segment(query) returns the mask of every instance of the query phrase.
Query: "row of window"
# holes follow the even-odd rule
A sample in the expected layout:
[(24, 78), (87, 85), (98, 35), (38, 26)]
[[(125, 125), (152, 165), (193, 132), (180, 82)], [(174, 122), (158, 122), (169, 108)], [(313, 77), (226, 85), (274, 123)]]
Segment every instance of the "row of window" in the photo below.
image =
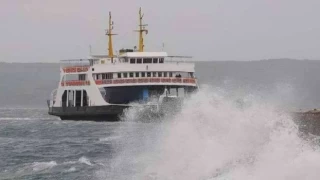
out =
[(97, 80), (105, 79), (124, 78), (132, 78), (137, 77), (135, 78), (144, 77), (179, 77), (177, 78), (186, 77), (192, 78), (194, 77), (192, 72), (186, 73), (188, 72), (183, 72), (179, 73), (175, 72), (176, 73), (170, 72), (122, 72), (120, 73), (109, 73), (97, 74), (93, 74), (94, 79)]
[(94, 74), (93, 76), (95, 80), (104, 79), (113, 79), (113, 73), (104, 73), (102, 74)]
[(127, 72), (129, 73), (126, 72), (122, 73), (117, 73), (117, 77), (120, 78), (126, 78), (130, 77), (128, 78), (139, 77), (173, 77), (173, 73), (171, 72)]
[(123, 78), (130, 78), (149, 77), (175, 77), (182, 78), (180, 77), (186, 78), (186, 77), (190, 78), (194, 78), (194, 73), (192, 72), (186, 73), (188, 72), (180, 72), (182, 73), (176, 72), (123, 72), (119, 73), (109, 73), (97, 74), (93, 74), (93, 78), (96, 80), (106, 79)]
[(159, 63), (164, 63), (164, 58), (130, 58), (130, 64), (143, 64), (141, 63), (145, 64), (149, 64), (154, 63), (154, 64)]

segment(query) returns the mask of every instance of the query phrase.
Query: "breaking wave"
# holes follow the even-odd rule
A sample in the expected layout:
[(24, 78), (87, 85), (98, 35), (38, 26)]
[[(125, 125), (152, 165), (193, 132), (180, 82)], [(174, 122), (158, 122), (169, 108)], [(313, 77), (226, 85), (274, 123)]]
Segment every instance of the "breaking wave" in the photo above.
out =
[[(125, 145), (113, 161), (112, 171), (114, 175), (97, 174), (102, 179), (113, 179), (116, 175), (118, 179), (160, 179), (227, 180), (231, 179), (244, 180), (268, 179), (279, 180), (288, 179), (292, 180), (311, 179), (318, 179), (320, 175), (320, 152), (318, 146), (311, 141), (305, 139), (300, 136), (298, 128), (289, 115), (277, 109), (279, 102), (271, 103), (263, 98), (252, 95), (242, 96), (242, 98), (230, 98), (226, 92), (206, 87), (186, 101), (182, 110), (173, 118), (160, 124), (155, 124), (156, 128), (152, 128), (138, 135), (135, 143)], [(132, 110), (133, 114), (127, 113), (131, 121), (137, 112)]]
[(32, 167), (33, 171), (41, 171), (53, 168), (53, 167), (58, 165), (57, 164), (55, 161), (51, 161), (49, 162), (36, 162), (32, 164)]

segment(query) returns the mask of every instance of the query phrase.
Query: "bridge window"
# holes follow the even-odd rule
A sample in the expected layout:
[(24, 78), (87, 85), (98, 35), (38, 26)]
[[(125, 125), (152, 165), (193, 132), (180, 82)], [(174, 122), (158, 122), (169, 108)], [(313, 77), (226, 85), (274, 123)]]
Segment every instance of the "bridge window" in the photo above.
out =
[(154, 74), (151, 76), (156, 77), (157, 72), (156, 74), (156, 72), (151, 73)]
[(159, 63), (164, 63), (164, 58), (160, 58), (159, 61)]
[(121, 78), (121, 73), (117, 73), (118, 78)]
[(151, 77), (151, 72), (147, 72), (147, 77)]
[(167, 72), (164, 72), (163, 76), (166, 77), (167, 77)]
[(123, 73), (123, 77), (126, 78), (128, 77), (128, 74), (127, 73)]
[(152, 63), (152, 59), (150, 58), (144, 58), (143, 61), (143, 63)]
[(158, 63), (158, 58), (153, 58), (153, 63)]
[(130, 62), (131, 64), (135, 64), (135, 58), (130, 58)]
[(135, 77), (139, 77), (139, 72), (136, 72), (135, 75)]
[(106, 74), (102, 74), (102, 79), (106, 79)]
[(141, 77), (145, 77), (145, 72), (141, 72)]
[(142, 63), (142, 59), (140, 58), (137, 59), (137, 64), (141, 64)]
[(158, 77), (162, 77), (162, 72), (158, 72)]
[(134, 74), (132, 73), (134, 72), (130, 72), (129, 75), (131, 78), (132, 78)]
[(171, 72), (169, 72), (169, 77), (173, 77), (173, 73)]

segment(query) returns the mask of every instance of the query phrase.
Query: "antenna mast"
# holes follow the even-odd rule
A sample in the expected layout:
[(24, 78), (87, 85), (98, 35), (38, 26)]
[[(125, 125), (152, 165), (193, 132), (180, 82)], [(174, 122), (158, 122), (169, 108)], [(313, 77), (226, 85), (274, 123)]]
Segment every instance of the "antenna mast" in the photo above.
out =
[(142, 14), (141, 8), (140, 6), (139, 13), (139, 30), (136, 30), (136, 32), (139, 32), (139, 47), (138, 51), (141, 52), (145, 51), (144, 50), (144, 42), (143, 33), (146, 32), (144, 33), (148, 34), (148, 30), (145, 27), (148, 25), (146, 24), (142, 24), (143, 20), (144, 14)]
[(112, 21), (111, 12), (109, 12), (109, 23), (107, 31), (106, 29), (106, 34), (108, 37), (108, 56), (111, 57), (112, 61), (113, 61), (114, 54), (113, 53), (113, 48), (112, 37), (113, 35), (117, 35), (118, 34), (114, 34), (112, 33), (114, 22)]

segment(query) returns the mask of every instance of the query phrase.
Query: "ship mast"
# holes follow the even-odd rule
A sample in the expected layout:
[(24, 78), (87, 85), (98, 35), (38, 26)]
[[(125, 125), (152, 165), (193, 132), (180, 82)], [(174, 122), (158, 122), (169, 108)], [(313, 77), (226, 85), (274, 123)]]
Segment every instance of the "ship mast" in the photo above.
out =
[(108, 29), (106, 30), (106, 34), (108, 37), (108, 56), (111, 57), (111, 61), (113, 61), (114, 54), (113, 53), (113, 49), (112, 36), (116, 35), (118, 34), (114, 34), (112, 33), (114, 22), (112, 21), (111, 12), (109, 12), (109, 20)]
[(138, 51), (141, 52), (145, 51), (144, 50), (144, 42), (143, 33), (146, 32), (144, 33), (148, 34), (148, 31), (145, 27), (148, 25), (146, 24), (142, 24), (143, 20), (144, 14), (142, 14), (141, 8), (140, 6), (139, 13), (139, 30), (137, 30), (135, 31), (139, 33), (139, 47)]

